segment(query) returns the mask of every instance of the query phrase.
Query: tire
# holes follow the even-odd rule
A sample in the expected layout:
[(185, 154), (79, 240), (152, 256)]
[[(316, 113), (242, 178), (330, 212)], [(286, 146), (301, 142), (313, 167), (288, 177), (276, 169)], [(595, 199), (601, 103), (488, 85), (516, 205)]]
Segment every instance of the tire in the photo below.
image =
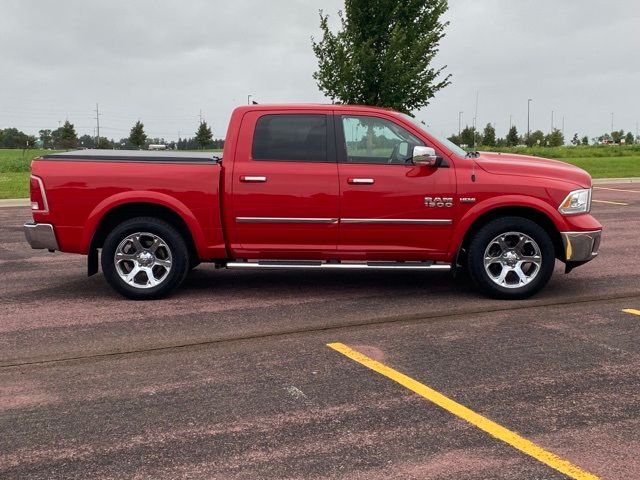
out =
[(101, 258), (102, 269), (108, 282), (117, 292), (130, 299), (137, 300), (158, 299), (166, 296), (181, 284), (186, 276), (190, 263), (189, 252), (183, 237), (172, 225), (156, 217), (138, 217), (125, 221), (114, 228), (104, 241)]
[(484, 294), (493, 298), (506, 299), (522, 299), (530, 297), (545, 286), (553, 273), (555, 262), (555, 249), (549, 234), (538, 224), (528, 219), (520, 217), (504, 217), (492, 221), (481, 227), (471, 240), (467, 260), (467, 268), (472, 281)]

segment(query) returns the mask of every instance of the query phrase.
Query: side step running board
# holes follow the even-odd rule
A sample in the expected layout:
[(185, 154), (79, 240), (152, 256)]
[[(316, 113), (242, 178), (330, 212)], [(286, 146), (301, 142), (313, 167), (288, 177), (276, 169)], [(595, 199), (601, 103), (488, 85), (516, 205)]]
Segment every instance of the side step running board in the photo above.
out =
[(424, 262), (388, 262), (378, 261), (368, 262), (330, 263), (318, 261), (282, 261), (260, 260), (249, 262), (227, 262), (226, 267), (230, 269), (247, 268), (310, 268), (333, 269), (366, 269), (389, 270), (419, 270), (442, 271), (450, 271), (452, 265), (444, 263)]

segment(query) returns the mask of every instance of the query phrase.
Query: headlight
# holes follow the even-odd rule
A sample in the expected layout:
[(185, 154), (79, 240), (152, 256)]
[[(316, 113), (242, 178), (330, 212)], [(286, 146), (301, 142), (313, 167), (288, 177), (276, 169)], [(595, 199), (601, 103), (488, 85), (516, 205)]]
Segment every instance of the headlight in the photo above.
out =
[(558, 208), (559, 212), (565, 215), (569, 215), (589, 212), (591, 207), (591, 189), (581, 189), (570, 192)]

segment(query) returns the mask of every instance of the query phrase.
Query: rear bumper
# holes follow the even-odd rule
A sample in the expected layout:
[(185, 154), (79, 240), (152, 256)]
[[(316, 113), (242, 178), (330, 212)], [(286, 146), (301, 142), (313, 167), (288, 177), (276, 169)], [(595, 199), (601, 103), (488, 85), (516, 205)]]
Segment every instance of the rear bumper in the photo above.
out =
[(33, 249), (38, 249), (59, 250), (59, 249), (53, 225), (33, 222), (29, 222), (24, 224), (23, 228), (27, 241)]
[(565, 260), (568, 265), (573, 264), (573, 266), (587, 262), (598, 256), (598, 250), (600, 245), (602, 230), (594, 230), (596, 231), (574, 232), (560, 232), (564, 247)]

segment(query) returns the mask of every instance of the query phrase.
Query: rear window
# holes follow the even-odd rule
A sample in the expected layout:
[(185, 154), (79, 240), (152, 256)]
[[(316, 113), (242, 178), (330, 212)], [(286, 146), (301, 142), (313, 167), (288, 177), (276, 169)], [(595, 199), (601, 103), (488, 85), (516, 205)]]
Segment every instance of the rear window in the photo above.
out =
[(282, 114), (284, 115), (266, 115), (259, 118), (256, 125), (253, 141), (252, 152), (252, 159), (257, 160), (291, 161), (312, 162), (327, 162), (327, 115)]

